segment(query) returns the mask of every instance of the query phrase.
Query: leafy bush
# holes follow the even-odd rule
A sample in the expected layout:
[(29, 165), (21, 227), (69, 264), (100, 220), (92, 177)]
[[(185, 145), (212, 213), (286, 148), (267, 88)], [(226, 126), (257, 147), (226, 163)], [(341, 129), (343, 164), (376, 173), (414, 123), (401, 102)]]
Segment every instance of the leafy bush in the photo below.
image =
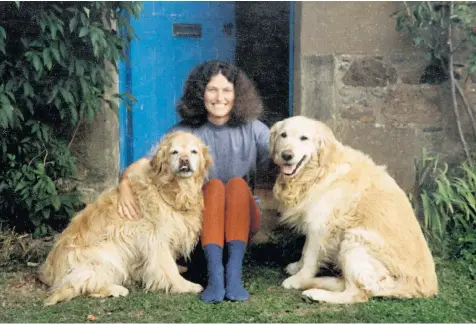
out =
[(440, 253), (449, 258), (464, 259), (467, 263), (471, 276), (476, 277), (476, 169), (469, 167), (466, 162), (455, 168), (450, 168), (445, 164), (443, 168), (438, 167), (438, 157), (425, 156), (418, 170), (421, 175), (418, 188), (418, 196), (413, 199), (416, 211), (421, 217), (427, 235), (430, 239), (434, 252)]
[(444, 61), (448, 59), (449, 54), (447, 30), (450, 23), (455, 31), (455, 36), (452, 40), (454, 43), (454, 52), (461, 52), (469, 50), (472, 52), (467, 65), (469, 72), (476, 72), (476, 33), (474, 29), (476, 26), (476, 11), (474, 8), (475, 2), (467, 1), (454, 2), (454, 12), (450, 18), (448, 8), (451, 2), (433, 1), (419, 1), (417, 2), (406, 2), (402, 3), (402, 8), (396, 14), (396, 27), (397, 31), (405, 32), (412, 40), (414, 45), (421, 48), (425, 51), (425, 58), (429, 61)]
[(113, 86), (113, 72), (127, 45), (135, 36), (126, 16), (130, 15), (139, 18), (140, 4), (134, 2), (1, 2), (0, 7), (0, 134), (0, 217), (21, 231), (34, 231), (34, 235), (42, 235), (54, 229), (61, 228), (81, 205), (81, 201), (73, 186), (68, 184), (74, 183), (75, 166), (76, 158), (71, 154), (70, 147), (79, 124), (91, 120), (105, 102), (113, 109), (117, 109), (116, 98), (126, 101), (127, 96), (116, 94), (112, 97), (106, 97), (106, 89)]

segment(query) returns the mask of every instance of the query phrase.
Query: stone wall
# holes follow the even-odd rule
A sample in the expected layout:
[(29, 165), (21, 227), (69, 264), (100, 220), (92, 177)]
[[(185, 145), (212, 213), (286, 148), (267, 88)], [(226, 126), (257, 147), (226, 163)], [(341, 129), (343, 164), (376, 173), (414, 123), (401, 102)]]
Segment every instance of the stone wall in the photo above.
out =
[[(117, 186), (120, 174), (119, 145), (119, 121), (117, 112), (113, 111), (108, 105), (104, 103), (99, 111), (91, 121), (84, 121), (79, 127), (71, 147), (73, 153), (78, 159), (76, 176), (77, 180), (77, 189), (82, 195), (85, 203), (91, 203), (98, 197), (100, 193), (106, 189)], [(113, 94), (118, 92), (118, 75), (110, 64), (108, 69), (113, 76), (113, 86), (109, 89), (105, 89), (105, 96), (111, 100)]]
[[(389, 171), (407, 192), (412, 189), (415, 178), (415, 161), (419, 159), (424, 148), (430, 151), (441, 153), (444, 159), (451, 162), (460, 157), (462, 150), (455, 127), (455, 120), (447, 83), (432, 85), (420, 82), (428, 63), (423, 58), (423, 54), (412, 47), (408, 39), (395, 31), (395, 19), (390, 16), (402, 5), (398, 2), (301, 2), (296, 19), (300, 24), (294, 37), (299, 40), (296, 50), (300, 54), (295, 63), (299, 73), (296, 79), (298, 85), (295, 89), (295, 113), (319, 119), (330, 124), (341, 141), (372, 156), (377, 163), (388, 165)], [(471, 83), (467, 92), (471, 94), (475, 91)], [(471, 130), (467, 121), (464, 128), (467, 133)], [(460, 110), (464, 119), (468, 120), (461, 105)]]
[(117, 186), (119, 177), (119, 128), (118, 115), (107, 106), (103, 106), (100, 112), (98, 112), (92, 121), (82, 124), (79, 128), (72, 146), (73, 153), (78, 159), (76, 176), (78, 180), (77, 187), (82, 196), (85, 203), (90, 203), (94, 201), (103, 190)]
[(333, 57), (335, 64), (332, 121), (338, 137), (345, 143), (370, 154), (377, 163), (387, 165), (390, 173), (408, 193), (412, 190), (415, 179), (415, 163), (421, 156), (423, 150), (440, 153), (445, 161), (451, 161), (461, 156), (462, 152), (454, 127), (455, 123), (450, 94), (446, 83), (439, 85), (421, 84), (417, 82), (422, 71), (421, 67), (408, 70), (408, 65), (414, 64), (413, 59), (400, 56), (383, 57), (342, 55)]

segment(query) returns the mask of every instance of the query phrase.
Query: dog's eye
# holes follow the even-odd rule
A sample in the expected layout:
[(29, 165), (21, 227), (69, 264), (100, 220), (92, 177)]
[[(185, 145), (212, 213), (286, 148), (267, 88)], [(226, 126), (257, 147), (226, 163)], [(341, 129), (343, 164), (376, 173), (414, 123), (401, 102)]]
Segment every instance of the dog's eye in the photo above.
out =
[(308, 137), (304, 136), (301, 136), (300, 139), (302, 141), (308, 140)]
[(171, 154), (175, 155), (179, 153), (177, 152), (179, 151), (175, 150), (174, 151), (173, 150)]
[(192, 150), (191, 153), (193, 154), (197, 154), (198, 153), (197, 150)]
[(285, 132), (281, 133), (281, 137), (284, 138), (288, 137), (287, 136), (287, 134), (288, 133)]

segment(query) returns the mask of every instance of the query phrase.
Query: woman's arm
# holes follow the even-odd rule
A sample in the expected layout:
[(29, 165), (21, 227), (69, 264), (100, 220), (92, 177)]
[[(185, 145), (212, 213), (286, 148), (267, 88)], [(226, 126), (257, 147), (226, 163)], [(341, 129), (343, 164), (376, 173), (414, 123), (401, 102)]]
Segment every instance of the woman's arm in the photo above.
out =
[(255, 121), (253, 127), (254, 125), (254, 132), (257, 145), (257, 167), (263, 171), (269, 169), (270, 159), (269, 138), (270, 132), (269, 128), (263, 123), (259, 121)]
[(270, 152), (269, 141), (270, 131), (268, 127), (263, 123), (259, 121), (255, 121), (253, 126), (257, 145), (257, 151), (258, 151), (256, 164), (257, 166), (257, 182), (267, 187), (273, 185), (279, 172), (279, 170), (273, 162), (270, 156)]

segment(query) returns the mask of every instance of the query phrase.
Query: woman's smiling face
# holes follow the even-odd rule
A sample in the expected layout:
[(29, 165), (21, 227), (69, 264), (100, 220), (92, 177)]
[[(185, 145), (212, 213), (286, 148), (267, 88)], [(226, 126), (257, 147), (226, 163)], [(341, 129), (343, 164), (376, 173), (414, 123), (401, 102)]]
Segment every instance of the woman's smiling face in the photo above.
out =
[(208, 113), (208, 117), (209, 121), (217, 125), (224, 125), (230, 118), (230, 113), (233, 107), (235, 97), (234, 86), (223, 74), (219, 73), (211, 78), (206, 87), (204, 97), (204, 101), (205, 107)]

